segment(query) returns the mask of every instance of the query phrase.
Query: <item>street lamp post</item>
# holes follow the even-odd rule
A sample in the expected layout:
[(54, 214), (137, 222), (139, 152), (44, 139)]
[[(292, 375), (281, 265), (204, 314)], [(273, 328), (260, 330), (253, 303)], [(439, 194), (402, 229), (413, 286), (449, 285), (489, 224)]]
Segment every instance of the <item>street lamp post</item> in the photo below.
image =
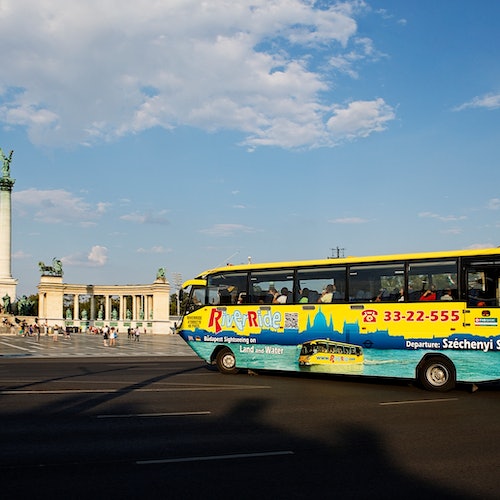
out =
[(175, 285), (177, 292), (176, 291), (177, 307), (177, 314), (179, 317), (180, 313), (180, 293), (179, 293), (182, 286), (182, 275), (179, 273), (172, 273), (174, 285)]

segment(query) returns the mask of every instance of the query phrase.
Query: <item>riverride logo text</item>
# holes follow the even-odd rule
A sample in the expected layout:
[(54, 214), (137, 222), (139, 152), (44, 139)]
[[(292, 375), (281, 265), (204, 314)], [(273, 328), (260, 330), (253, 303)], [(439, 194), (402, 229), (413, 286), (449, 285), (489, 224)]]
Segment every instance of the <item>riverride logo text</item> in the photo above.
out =
[(272, 329), (276, 330), (280, 328), (282, 317), (280, 312), (264, 311), (249, 311), (245, 313), (237, 310), (230, 314), (223, 310), (217, 309), (212, 309), (209, 320), (208, 328), (214, 328), (216, 334), (226, 328), (235, 328), (241, 332), (246, 328)]

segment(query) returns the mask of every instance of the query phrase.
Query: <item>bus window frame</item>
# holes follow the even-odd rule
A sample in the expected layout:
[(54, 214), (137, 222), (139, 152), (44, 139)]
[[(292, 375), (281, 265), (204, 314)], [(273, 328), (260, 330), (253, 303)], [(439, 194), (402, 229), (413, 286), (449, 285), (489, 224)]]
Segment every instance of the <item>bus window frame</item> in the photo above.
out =
[[(480, 258), (464, 258), (461, 265), (463, 281), (464, 299), (467, 303), (467, 307), (496, 307), (500, 306), (500, 273), (488, 273), (488, 271), (494, 270), (498, 270), (500, 265), (500, 261), (493, 260), (490, 258), (478, 259)], [(482, 274), (481, 296), (475, 295), (471, 295), (470, 281), (469, 276), (472, 271)], [(490, 291), (493, 288), (494, 292), (494, 297)], [(489, 280), (490, 286), (486, 286)], [(495, 285), (491, 286), (492, 281)]]
[[(264, 290), (261, 288), (260, 283), (267, 283), (268, 285), (267, 291), (269, 292), (271, 288), (271, 283), (279, 295), (283, 287), (286, 286), (289, 292), (287, 304), (297, 303), (296, 276), (297, 268), (289, 268), (288, 267), (281, 269), (258, 269), (249, 272), (248, 279), (248, 304), (269, 304), (274, 303), (270, 293), (264, 293)], [(255, 293), (254, 282), (256, 282), (261, 289), (259, 294)], [(276, 278), (264, 280), (258, 278), (270, 275), (275, 275)], [(283, 276), (287, 279), (277, 279)], [(276, 286), (277, 282), (279, 282), (280, 286)]]
[[(379, 283), (378, 290), (364, 290), (362, 296), (358, 293), (362, 290), (356, 286), (356, 296), (352, 295), (353, 289), (353, 281), (352, 277), (357, 275), (359, 271), (365, 272), (371, 269), (376, 270), (393, 269), (392, 276), (396, 277), (397, 274), (402, 276), (402, 283), (396, 287), (400, 289), (403, 288), (403, 297), (405, 297), (406, 285), (406, 273), (407, 267), (404, 261), (393, 260), (395, 261), (353, 264), (348, 267), (347, 284), (349, 302), (354, 303), (385, 301), (383, 302), (396, 302), (400, 299), (399, 290), (390, 292), (389, 298), (382, 296), (382, 288), (381, 277), (388, 278), (390, 274), (377, 274), (379, 278)], [(373, 280), (366, 280), (366, 283), (373, 283)]]
[[(216, 305), (235, 305), (241, 303), (240, 300), (245, 300), (248, 295), (248, 271), (229, 271), (216, 273), (207, 277), (206, 293), (205, 300), (205, 305), (211, 306)], [(226, 279), (226, 275), (229, 277), (229, 281), (225, 284), (217, 283), (217, 279), (220, 278), (221, 280)], [(212, 300), (212, 297), (216, 297), (216, 300)], [(213, 296), (212, 293), (215, 289), (215, 293)]]
[[(347, 265), (332, 265), (330, 266), (298, 267), (296, 269), (296, 283), (297, 293), (295, 303), (300, 303), (300, 294), (302, 289), (306, 288), (315, 293), (308, 297), (308, 303), (318, 303), (322, 291), (326, 285), (331, 284), (335, 286), (336, 290), (332, 298), (332, 303), (342, 303), (346, 302), (347, 281)], [(321, 289), (322, 290), (311, 290), (310, 286), (304, 287), (303, 284), (306, 281), (317, 281), (323, 280), (325, 282)], [(324, 274), (325, 277), (314, 278), (312, 277), (307, 277), (307, 273), (316, 274)], [(337, 280), (337, 273), (341, 276), (340, 284)], [(328, 277), (328, 274), (334, 275)], [(333, 283), (331, 282), (333, 278)]]
[[(439, 301), (444, 292), (448, 288), (452, 288), (453, 300), (459, 300), (461, 295), (460, 284), (460, 264), (458, 258), (447, 258), (445, 259), (421, 259), (409, 261), (406, 270), (406, 294), (408, 302), (419, 302), (422, 298), (423, 293), (427, 290), (434, 290), (436, 297), (431, 301)], [(421, 276), (427, 273), (427, 285), (418, 290), (416, 287), (410, 293), (410, 287), (412, 276)], [(435, 277), (447, 274), (454, 274), (454, 278), (455, 282), (453, 287), (451, 283), (444, 287), (438, 288), (436, 285), (437, 281)], [(431, 272), (432, 267), (451, 265), (454, 267), (454, 272)], [(428, 268), (428, 272), (419, 274), (411, 272), (412, 266), (423, 269)], [(423, 286), (424, 281), (420, 282)]]

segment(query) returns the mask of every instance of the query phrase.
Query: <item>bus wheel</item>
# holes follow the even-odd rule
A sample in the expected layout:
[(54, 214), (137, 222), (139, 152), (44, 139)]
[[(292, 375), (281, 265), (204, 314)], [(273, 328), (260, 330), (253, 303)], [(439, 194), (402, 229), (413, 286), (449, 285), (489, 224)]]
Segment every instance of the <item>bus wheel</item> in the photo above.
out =
[(224, 374), (235, 374), (239, 371), (236, 367), (236, 359), (234, 354), (229, 348), (225, 347), (218, 352), (216, 358), (216, 364), (219, 371)]
[(418, 367), (418, 379), (422, 386), (427, 390), (443, 392), (451, 390), (455, 387), (456, 379), (456, 373), (454, 365), (446, 356), (433, 356), (431, 355), (423, 358)]

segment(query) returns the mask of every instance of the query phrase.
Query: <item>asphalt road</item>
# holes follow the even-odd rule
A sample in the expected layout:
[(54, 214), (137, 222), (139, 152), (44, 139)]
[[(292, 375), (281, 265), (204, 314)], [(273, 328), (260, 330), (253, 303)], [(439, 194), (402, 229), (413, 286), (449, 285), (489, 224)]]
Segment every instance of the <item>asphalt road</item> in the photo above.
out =
[(444, 394), (429, 393), (403, 382), (358, 380), (265, 373), (224, 376), (192, 357), (117, 357), (113, 358), (0, 359), (0, 471), (2, 498), (182, 498), (371, 498), (432, 498), (497, 499), (500, 491), (500, 392), (491, 386), (472, 393), (464, 389)]

